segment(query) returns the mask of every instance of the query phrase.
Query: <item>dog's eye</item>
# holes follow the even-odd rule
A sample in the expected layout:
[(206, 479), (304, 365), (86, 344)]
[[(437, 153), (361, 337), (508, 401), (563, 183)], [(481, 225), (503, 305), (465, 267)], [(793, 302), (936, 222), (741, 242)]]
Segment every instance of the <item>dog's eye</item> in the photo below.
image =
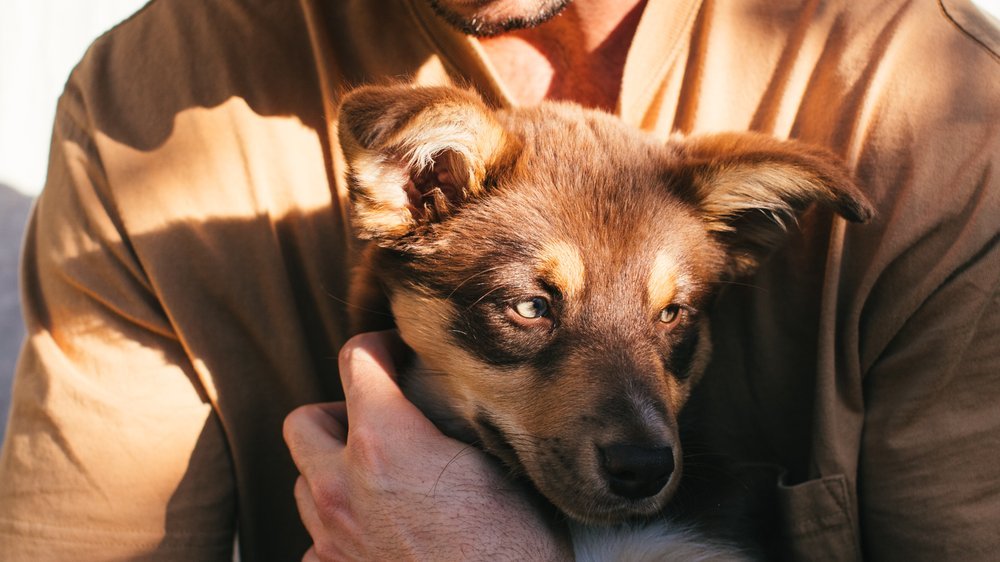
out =
[(514, 309), (519, 316), (530, 320), (543, 317), (548, 311), (548, 303), (544, 298), (536, 297), (529, 300), (520, 302), (515, 305)]
[(660, 313), (658, 321), (669, 326), (674, 324), (680, 320), (684, 311), (681, 305), (676, 304), (672, 304), (665, 307)]

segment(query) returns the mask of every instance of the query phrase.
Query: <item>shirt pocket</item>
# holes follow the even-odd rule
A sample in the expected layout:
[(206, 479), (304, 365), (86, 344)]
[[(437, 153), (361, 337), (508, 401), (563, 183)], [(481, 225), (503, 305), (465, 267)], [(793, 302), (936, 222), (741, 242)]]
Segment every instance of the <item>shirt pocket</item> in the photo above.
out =
[(778, 479), (775, 499), (779, 541), (782, 546), (784, 558), (788, 560), (819, 561), (849, 561), (861, 559), (860, 543), (854, 518), (856, 513), (854, 495), (845, 476), (837, 474), (792, 485), (786, 484), (783, 477)]

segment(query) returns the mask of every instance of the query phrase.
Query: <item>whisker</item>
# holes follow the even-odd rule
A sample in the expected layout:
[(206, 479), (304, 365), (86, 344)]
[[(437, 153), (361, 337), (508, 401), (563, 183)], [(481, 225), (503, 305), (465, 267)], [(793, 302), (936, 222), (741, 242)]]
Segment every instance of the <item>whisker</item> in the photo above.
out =
[(498, 286), (491, 289), (482, 295), (474, 302), (467, 307), (466, 306), (466, 311), (470, 310), (491, 294), (501, 289), (502, 287)]
[(465, 454), (469, 454), (475, 451), (472, 445), (467, 445), (458, 451), (446, 464), (439, 473), (427, 497), (433, 497), (436, 493), (437, 487), (441, 479), (450, 466)]
[(468, 282), (477, 277), (501, 269), (501, 266), (494, 266), (476, 272), (472, 274), (459, 283), (449, 294), (447, 298), (450, 300), (458, 290)]
[(327, 291), (326, 296), (330, 299), (344, 305), (349, 308), (376, 315), (388, 317), (393, 317), (393, 314), (382, 311), (367, 308), (339, 297)]

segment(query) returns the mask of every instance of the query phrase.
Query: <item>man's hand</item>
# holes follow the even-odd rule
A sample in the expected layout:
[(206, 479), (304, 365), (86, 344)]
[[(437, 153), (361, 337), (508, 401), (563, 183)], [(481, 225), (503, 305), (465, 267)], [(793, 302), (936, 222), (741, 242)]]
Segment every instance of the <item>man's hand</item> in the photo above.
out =
[(339, 366), (347, 402), (307, 405), (292, 412), (286, 420), (283, 434), (301, 475), (294, 489), (300, 515), (315, 544), (305, 555), (304, 561), (433, 559), (547, 560), (572, 558), (566, 535), (544, 518), (521, 487), (505, 478), (494, 461), (476, 449), (446, 437), (404, 397), (395, 382), (392, 350), (403, 347), (394, 332), (362, 334), (350, 340), (340, 353)]

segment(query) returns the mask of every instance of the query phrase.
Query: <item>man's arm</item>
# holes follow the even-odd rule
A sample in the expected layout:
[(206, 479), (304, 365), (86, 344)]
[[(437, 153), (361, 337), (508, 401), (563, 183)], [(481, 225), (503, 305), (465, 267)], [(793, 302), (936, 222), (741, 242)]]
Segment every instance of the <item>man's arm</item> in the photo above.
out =
[(22, 270), (23, 303), (28, 333), (15, 380), (10, 423), (0, 463), (0, 550), (5, 561), (115, 559), (230, 560), (235, 523), (235, 497), (231, 464), (220, 423), (132, 248), (107, 181), (100, 156), (85, 126), (88, 115), (72, 87), (61, 100), (53, 139), (47, 184), (34, 211), (25, 240)]
[(347, 402), (310, 405), (295, 410), (285, 421), (285, 437), (301, 475), (294, 490), (302, 519), (315, 543), (303, 560), (476, 560), (544, 560), (571, 559), (571, 550), (565, 534), (546, 519), (521, 487), (504, 476), (502, 469), (482, 452), (444, 436), (402, 395), (396, 383), (391, 350), (401, 345), (394, 333), (366, 333), (349, 341), (340, 355), (340, 370)]
[(1000, 247), (995, 236), (975, 259), (950, 276), (914, 313), (865, 375), (866, 414), (859, 471), (859, 493), (865, 554), (877, 560), (984, 560), (996, 557), (1000, 541), (1000, 428)]

